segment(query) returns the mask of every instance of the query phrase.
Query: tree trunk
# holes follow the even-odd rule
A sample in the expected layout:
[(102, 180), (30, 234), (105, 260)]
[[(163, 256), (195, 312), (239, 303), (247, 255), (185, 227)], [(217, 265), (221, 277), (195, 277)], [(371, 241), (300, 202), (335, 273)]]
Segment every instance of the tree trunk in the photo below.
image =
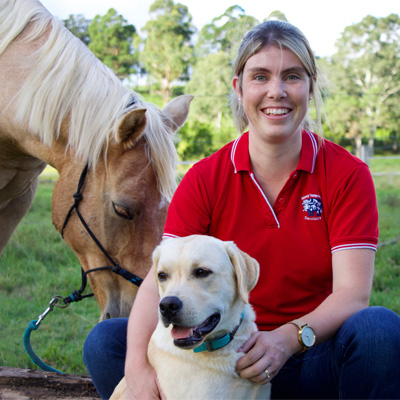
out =
[(355, 137), (355, 155), (360, 158), (361, 158), (361, 154), (362, 138), (360, 134)]
[(369, 140), (368, 145), (369, 152), (369, 156), (371, 159), (374, 155), (374, 141), (376, 130), (376, 126), (372, 127), (371, 127)]

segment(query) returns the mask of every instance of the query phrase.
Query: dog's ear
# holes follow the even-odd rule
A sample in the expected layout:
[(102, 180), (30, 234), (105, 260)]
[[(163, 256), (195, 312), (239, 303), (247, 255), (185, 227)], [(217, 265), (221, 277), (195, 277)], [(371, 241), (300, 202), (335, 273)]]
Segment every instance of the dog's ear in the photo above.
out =
[(239, 249), (233, 242), (226, 242), (226, 250), (228, 254), (234, 269), (236, 275), (238, 288), (238, 292), (240, 296), (244, 303), (249, 303), (249, 294), (256, 284), (258, 280), (259, 274), (259, 263), (255, 259), (251, 257), (247, 254)]

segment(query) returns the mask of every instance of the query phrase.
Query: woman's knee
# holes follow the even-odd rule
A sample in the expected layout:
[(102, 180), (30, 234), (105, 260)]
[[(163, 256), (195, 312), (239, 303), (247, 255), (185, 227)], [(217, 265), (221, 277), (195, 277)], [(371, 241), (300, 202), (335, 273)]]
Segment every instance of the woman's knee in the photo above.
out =
[(84, 361), (93, 382), (102, 399), (109, 399), (115, 387), (123, 377), (126, 349), (127, 319), (122, 318), (120, 319), (112, 319), (103, 321), (96, 325), (89, 334), (84, 345), (83, 354)]
[(363, 352), (372, 353), (377, 356), (389, 353), (399, 354), (400, 350), (400, 316), (388, 309), (383, 307), (368, 307), (358, 312), (348, 319), (343, 325), (338, 334), (338, 340), (345, 344), (347, 348), (351, 343), (362, 349)]
[(117, 319), (113, 319), (102, 321), (95, 326), (89, 334), (85, 342), (83, 350), (83, 356), (85, 364), (92, 363), (100, 363), (104, 365), (105, 360), (109, 358), (110, 354), (124, 356), (126, 349), (126, 342), (127, 322), (127, 318), (121, 318)]

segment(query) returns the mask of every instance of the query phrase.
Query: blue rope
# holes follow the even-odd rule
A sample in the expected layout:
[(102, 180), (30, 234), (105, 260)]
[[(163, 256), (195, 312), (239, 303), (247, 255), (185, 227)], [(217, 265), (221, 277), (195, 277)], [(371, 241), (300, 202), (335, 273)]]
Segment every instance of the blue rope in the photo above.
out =
[(40, 323), (36, 325), (37, 321), (35, 320), (31, 320), (33, 321), (29, 322), (27, 327), (24, 333), (23, 340), (25, 349), (32, 361), (40, 368), (45, 371), (52, 372), (61, 373), (62, 375), (62, 372), (53, 368), (45, 363), (36, 355), (31, 346), (30, 341), (31, 332), (38, 329), (40, 325)]

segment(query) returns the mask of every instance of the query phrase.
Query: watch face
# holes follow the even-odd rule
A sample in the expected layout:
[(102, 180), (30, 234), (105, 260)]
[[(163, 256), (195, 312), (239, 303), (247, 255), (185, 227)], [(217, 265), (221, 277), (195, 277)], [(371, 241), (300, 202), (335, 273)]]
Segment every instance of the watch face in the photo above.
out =
[(302, 340), (305, 346), (309, 347), (313, 346), (313, 345), (315, 341), (315, 335), (313, 330), (309, 327), (305, 327), (302, 332), (301, 337), (302, 335)]

